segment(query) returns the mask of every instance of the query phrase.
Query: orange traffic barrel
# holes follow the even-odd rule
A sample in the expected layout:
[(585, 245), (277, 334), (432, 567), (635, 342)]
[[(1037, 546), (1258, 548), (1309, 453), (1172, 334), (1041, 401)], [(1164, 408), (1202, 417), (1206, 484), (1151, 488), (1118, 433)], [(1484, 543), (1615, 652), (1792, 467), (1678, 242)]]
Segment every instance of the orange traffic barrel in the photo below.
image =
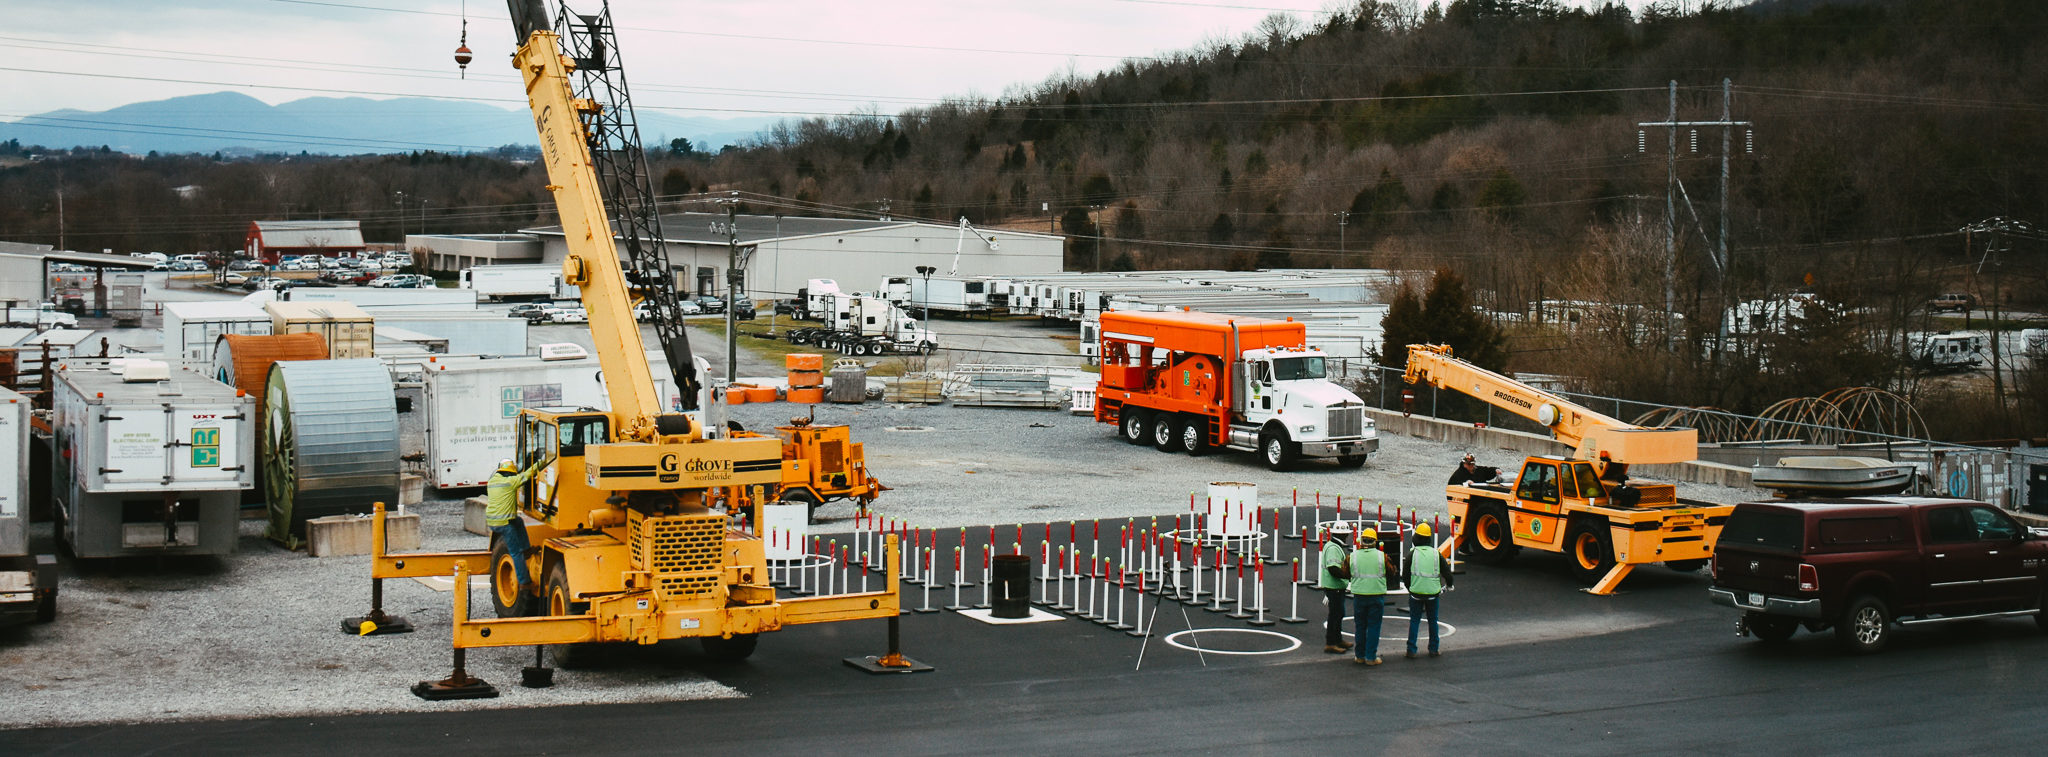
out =
[(793, 403), (814, 404), (823, 402), (823, 389), (819, 387), (811, 387), (809, 388), (791, 388), (787, 394), (788, 401)]

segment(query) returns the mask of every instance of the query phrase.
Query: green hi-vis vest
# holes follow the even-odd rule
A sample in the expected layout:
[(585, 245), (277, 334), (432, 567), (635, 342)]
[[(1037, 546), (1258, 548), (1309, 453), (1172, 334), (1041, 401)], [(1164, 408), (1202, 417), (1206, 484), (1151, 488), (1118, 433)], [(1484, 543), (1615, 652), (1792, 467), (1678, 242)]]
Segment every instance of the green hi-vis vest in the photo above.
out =
[(1431, 546), (1415, 547), (1411, 554), (1410, 582), (1408, 589), (1412, 595), (1433, 596), (1441, 594), (1443, 583), (1441, 573), (1441, 563), (1437, 550)]
[(1319, 578), (1317, 586), (1321, 589), (1345, 589), (1344, 583), (1330, 574), (1328, 568), (1345, 562), (1346, 557), (1344, 547), (1334, 541), (1325, 544), (1321, 553), (1318, 571)]
[(1350, 569), (1352, 576), (1349, 583), (1349, 592), (1355, 596), (1383, 596), (1387, 591), (1386, 565), (1384, 555), (1375, 547), (1362, 547), (1352, 553), (1350, 559)]

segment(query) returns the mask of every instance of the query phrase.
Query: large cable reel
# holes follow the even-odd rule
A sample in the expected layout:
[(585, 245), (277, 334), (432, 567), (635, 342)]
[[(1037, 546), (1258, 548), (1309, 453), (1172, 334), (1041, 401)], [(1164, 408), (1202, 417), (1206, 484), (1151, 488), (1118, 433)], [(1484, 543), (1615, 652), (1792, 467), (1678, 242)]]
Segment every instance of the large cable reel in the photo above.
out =
[(269, 520), (268, 537), (295, 549), (304, 542), (307, 520), (329, 515), (368, 513), (374, 502), (397, 503), (399, 494), (400, 469), (398, 425), (394, 386), (385, 364), (373, 359), (278, 362), (272, 366), (265, 395), (263, 466)]

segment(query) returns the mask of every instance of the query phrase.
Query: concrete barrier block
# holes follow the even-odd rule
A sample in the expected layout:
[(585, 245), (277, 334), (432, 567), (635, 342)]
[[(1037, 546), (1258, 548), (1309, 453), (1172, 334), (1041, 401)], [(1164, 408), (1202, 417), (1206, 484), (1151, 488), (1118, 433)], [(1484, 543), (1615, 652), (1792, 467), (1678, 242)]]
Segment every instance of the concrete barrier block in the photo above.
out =
[[(334, 515), (311, 519), (306, 522), (308, 553), (314, 557), (326, 557), (364, 555), (372, 553), (372, 517), (360, 515)], [(420, 544), (419, 517), (417, 513), (388, 514), (386, 518), (386, 551), (418, 550)]]
[(467, 498), (464, 502), (464, 530), (477, 535), (489, 535), (489, 529), (486, 520), (486, 510), (487, 502), (485, 497), (478, 496)]

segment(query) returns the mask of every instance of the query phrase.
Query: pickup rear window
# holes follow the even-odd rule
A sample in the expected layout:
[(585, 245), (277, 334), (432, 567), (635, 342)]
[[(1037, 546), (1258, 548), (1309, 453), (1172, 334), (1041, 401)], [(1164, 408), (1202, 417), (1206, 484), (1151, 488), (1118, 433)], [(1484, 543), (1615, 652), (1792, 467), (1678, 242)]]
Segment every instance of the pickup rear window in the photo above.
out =
[(1905, 524), (1897, 517), (1876, 517), (1872, 518), (1836, 518), (1823, 520), (1817, 525), (1821, 545), (1846, 547), (1903, 543), (1905, 540)]
[(1799, 551), (1803, 543), (1803, 518), (1802, 514), (1779, 511), (1738, 508), (1731, 515), (1719, 538), (1719, 545), (1794, 551)]

